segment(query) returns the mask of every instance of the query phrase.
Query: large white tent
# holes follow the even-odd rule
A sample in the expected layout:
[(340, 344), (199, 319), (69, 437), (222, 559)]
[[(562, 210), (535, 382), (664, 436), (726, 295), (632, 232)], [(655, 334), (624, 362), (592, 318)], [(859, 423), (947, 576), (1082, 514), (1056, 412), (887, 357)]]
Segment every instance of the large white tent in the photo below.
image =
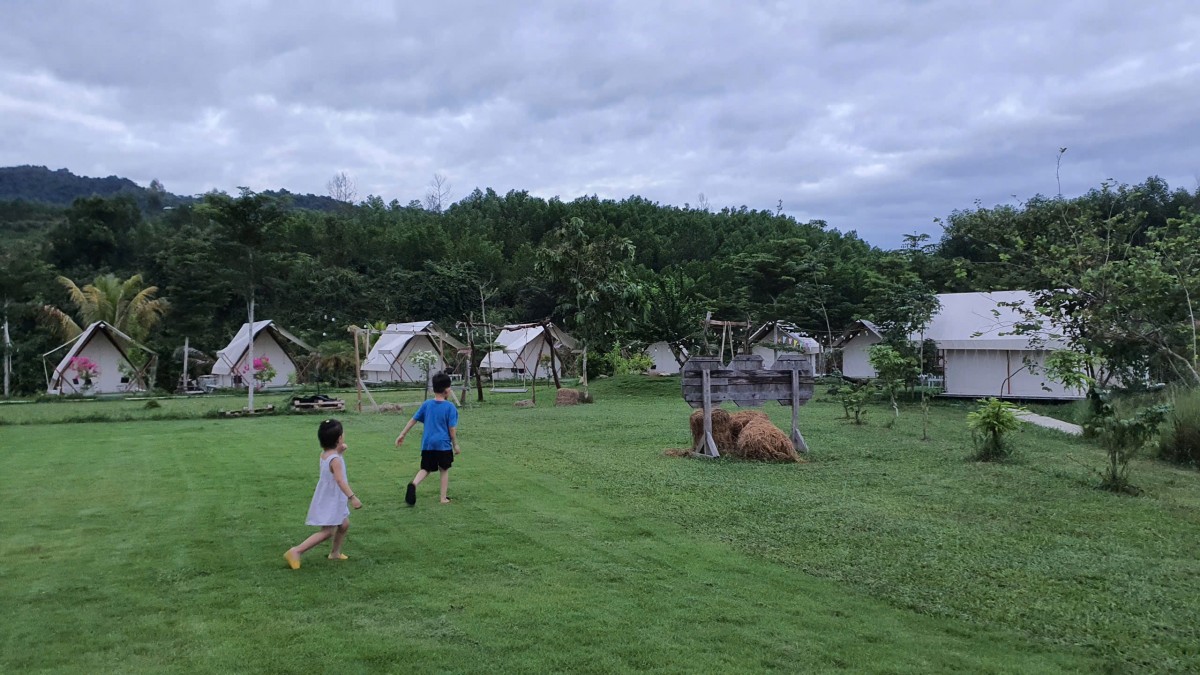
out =
[[(107, 394), (143, 391), (146, 387), (139, 370), (130, 359), (125, 348), (134, 346), (152, 356), (153, 352), (139, 345), (121, 331), (103, 321), (91, 324), (75, 339), (44, 355), (43, 359), (66, 347), (67, 351), (52, 372), (48, 374), (47, 392), (53, 395), (80, 394)], [(96, 373), (92, 376), (90, 388), (73, 365), (80, 363), (75, 359), (85, 359), (95, 365)]]
[(311, 347), (270, 320), (255, 321), (252, 330), (250, 324), (243, 324), (229, 344), (219, 351), (211, 372), (216, 377), (216, 387), (227, 388), (247, 386), (242, 377), (248, 377), (248, 360), (250, 341), (253, 335), (254, 360), (266, 357), (275, 372), (275, 376), (261, 385), (266, 388), (286, 386), (297, 371), (295, 362), (285, 349), (283, 344), (290, 342), (308, 351), (312, 351)]
[(378, 337), (361, 367), (363, 381), (375, 383), (388, 382), (423, 382), (426, 373), (412, 360), (414, 355), (422, 351), (434, 352), (439, 358), (429, 372), (447, 369), (447, 347), (457, 351), (465, 348), (464, 344), (454, 338), (430, 320), (389, 324)]
[[(503, 348), (489, 352), (483, 359), (480, 365), (481, 370), (490, 372), (493, 379), (515, 379), (548, 377), (551, 373), (548, 363), (540, 361), (542, 357), (547, 357), (551, 348), (556, 349), (566, 348), (572, 350), (577, 349), (577, 343), (571, 336), (552, 324), (547, 324), (550, 332), (550, 341), (546, 339), (545, 330), (541, 324), (506, 326), (494, 340)], [(554, 362), (561, 377), (561, 360), (557, 357)]]
[[(1024, 319), (1014, 304), (1032, 308), (1032, 295), (1026, 291), (995, 291), (989, 292), (938, 294), (941, 306), (924, 332), (909, 336), (914, 341), (925, 339), (936, 342), (944, 376), (944, 395), (970, 397), (990, 396), (1032, 399), (1080, 399), (1086, 392), (1066, 388), (1045, 378), (1043, 367), (1045, 359), (1052, 351), (1067, 348), (1068, 344), (1051, 330), (1035, 333), (1015, 334)], [(868, 348), (882, 339), (878, 328), (866, 321), (860, 321), (839, 341), (843, 352), (843, 375), (853, 378), (875, 377), (875, 372), (866, 358)]]

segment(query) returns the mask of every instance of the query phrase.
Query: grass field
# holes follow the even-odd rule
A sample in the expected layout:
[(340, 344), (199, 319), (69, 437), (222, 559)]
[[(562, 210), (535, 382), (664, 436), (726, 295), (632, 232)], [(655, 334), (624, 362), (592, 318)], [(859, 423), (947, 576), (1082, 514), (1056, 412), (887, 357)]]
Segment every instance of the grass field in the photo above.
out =
[[(438, 505), (434, 481), (423, 485), (416, 508), (405, 507), (401, 490), (416, 469), (417, 450), (391, 446), (407, 415), (345, 413), (351, 484), (367, 506), (352, 515), (346, 562), (329, 562), (319, 546), (292, 572), (280, 555), (312, 531), (302, 523), (316, 477), (316, 417), (288, 415), (251, 419), (137, 419), (141, 415), (198, 415), (214, 402), (182, 401), (150, 411), (137, 401), (1, 406), (0, 532), (0, 670), (7, 672), (617, 672), (812, 671), (897, 672), (1196, 672), (1200, 661), (1200, 473), (1141, 461), (1132, 478), (1147, 494), (1122, 498), (1089, 487), (1082, 464), (1100, 466), (1102, 453), (1078, 440), (1035, 428), (1017, 435), (1018, 459), (998, 466), (966, 462), (969, 446), (961, 405), (934, 406), (930, 442), (921, 442), (919, 412), (905, 410), (894, 429), (883, 428), (887, 411), (876, 407), (868, 426), (845, 425), (838, 405), (815, 400), (800, 412), (812, 462), (787, 466), (663, 457), (663, 449), (687, 445), (687, 408), (678, 395), (678, 380), (619, 379), (595, 383), (596, 405), (515, 410), (511, 395), (461, 412), (462, 453), (451, 475), (452, 506)], [(782, 427), (791, 417), (786, 407), (764, 408)], [(81, 416), (125, 420), (88, 423)]]

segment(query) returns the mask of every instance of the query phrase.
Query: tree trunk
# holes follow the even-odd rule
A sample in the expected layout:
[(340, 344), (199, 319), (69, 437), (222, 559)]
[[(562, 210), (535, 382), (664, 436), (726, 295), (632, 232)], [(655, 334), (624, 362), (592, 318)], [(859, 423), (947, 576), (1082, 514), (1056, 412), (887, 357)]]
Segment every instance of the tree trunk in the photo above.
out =
[(249, 333), (249, 344), (247, 352), (247, 370), (248, 380), (246, 380), (248, 391), (248, 412), (253, 414), (254, 410), (254, 344), (255, 339), (254, 324), (255, 319), (254, 314), (255, 302), (252, 296), (248, 303)]

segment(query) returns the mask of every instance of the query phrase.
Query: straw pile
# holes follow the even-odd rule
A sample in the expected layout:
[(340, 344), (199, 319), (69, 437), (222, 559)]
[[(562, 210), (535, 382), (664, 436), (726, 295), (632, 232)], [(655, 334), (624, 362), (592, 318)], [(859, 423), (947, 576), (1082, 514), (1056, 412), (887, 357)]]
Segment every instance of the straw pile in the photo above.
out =
[[(784, 462), (803, 462), (788, 436), (771, 422), (765, 413), (755, 410), (744, 410), (731, 414), (719, 408), (712, 411), (712, 432), (718, 451), (723, 455), (730, 455), (750, 460)], [(703, 410), (695, 410), (689, 419), (694, 449), (703, 436)], [(668, 450), (665, 454), (672, 456), (680, 456), (691, 452), (679, 450)]]

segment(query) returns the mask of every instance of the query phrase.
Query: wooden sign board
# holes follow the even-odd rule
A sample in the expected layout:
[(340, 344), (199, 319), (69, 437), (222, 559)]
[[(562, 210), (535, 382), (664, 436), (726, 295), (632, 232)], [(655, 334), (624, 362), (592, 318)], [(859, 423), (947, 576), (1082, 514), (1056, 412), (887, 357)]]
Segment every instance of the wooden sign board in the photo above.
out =
[(787, 353), (780, 356), (770, 369), (763, 369), (761, 355), (739, 355), (727, 366), (717, 357), (691, 357), (682, 369), (682, 392), (685, 400), (692, 408), (704, 408), (704, 436), (695, 450), (696, 454), (711, 457), (720, 456), (711, 435), (711, 412), (715, 404), (730, 400), (739, 406), (757, 407), (770, 400), (792, 406), (792, 442), (798, 452), (807, 452), (808, 448), (798, 428), (798, 409), (812, 398), (814, 390), (813, 363), (808, 355)]

